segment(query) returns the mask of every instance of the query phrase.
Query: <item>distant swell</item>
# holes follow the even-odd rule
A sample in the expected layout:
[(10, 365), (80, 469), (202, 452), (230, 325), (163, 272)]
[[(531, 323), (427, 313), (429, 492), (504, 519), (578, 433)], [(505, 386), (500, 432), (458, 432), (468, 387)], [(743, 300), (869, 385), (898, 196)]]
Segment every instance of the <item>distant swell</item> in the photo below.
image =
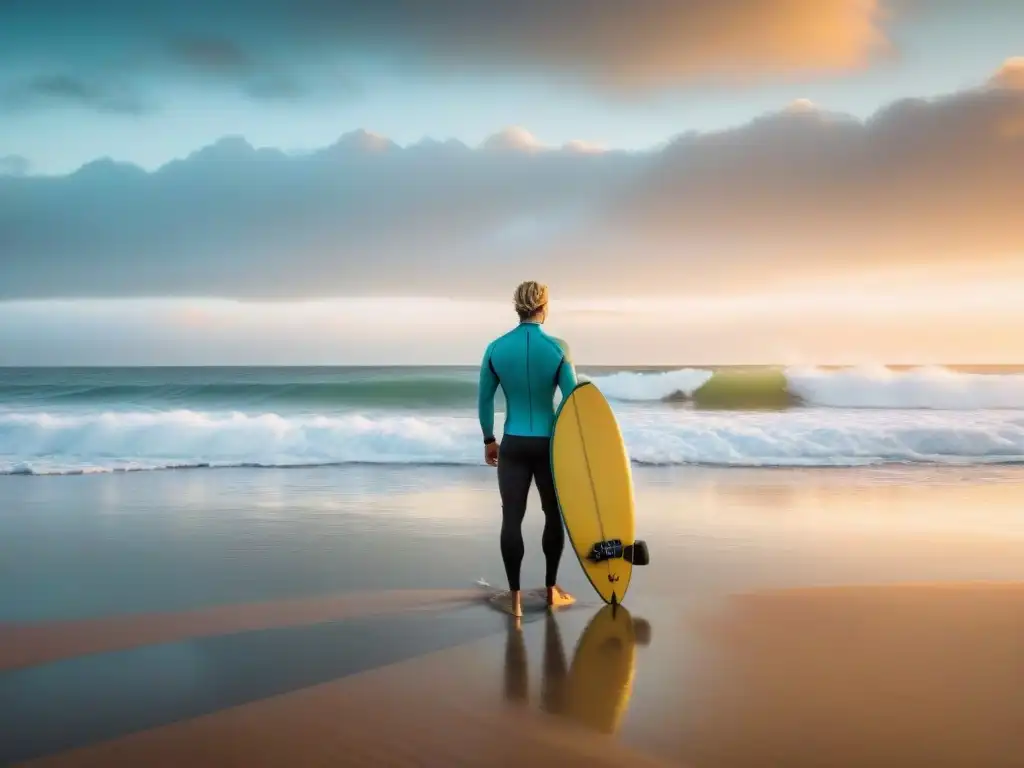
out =
[(168, 405), (222, 407), (246, 409), (263, 407), (288, 406), (323, 407), (352, 406), (426, 408), (464, 405), (475, 398), (476, 379), (447, 375), (413, 377), (406, 375), (395, 376), (381, 375), (350, 380), (319, 382), (237, 382), (190, 384), (161, 383), (72, 385), (64, 384), (0, 385), (0, 401), (16, 404), (51, 403), (55, 405), (124, 404), (159, 407)]
[[(0, 474), (57, 474), (230, 466), (293, 466), (367, 464), (472, 465), (481, 464), (479, 428), (474, 417), (396, 415), (372, 417), (358, 415), (285, 417), (277, 414), (216, 413), (183, 410), (160, 412), (116, 412), (73, 414), (0, 412)], [(705, 464), (727, 466), (855, 466), (884, 463), (968, 464), (1024, 462), (1024, 414), (1005, 412), (818, 411), (813, 409), (699, 414), (687, 410), (637, 411), (626, 409), (619, 416), (630, 457), (634, 462), (651, 465)]]
[[(235, 410), (253, 413), (284, 411), (329, 412), (379, 410), (447, 411), (476, 408), (477, 376), (473, 369), (400, 370), (391, 371), (379, 369), (370, 372), (284, 373), (284, 380), (248, 380), (228, 379), (196, 382), (183, 373), (182, 381), (146, 381), (141, 373), (139, 380), (114, 382), (84, 375), (69, 376), (63, 381), (0, 381), (0, 408), (126, 410)], [(937, 367), (898, 371), (879, 366), (835, 370), (814, 368), (762, 369), (717, 369), (688, 368), (656, 372), (627, 371), (587, 375), (611, 401), (621, 403), (681, 403), (701, 409), (784, 409), (794, 407), (959, 410), (1024, 409), (1024, 373), (984, 374), (968, 373)], [(497, 399), (499, 409), (503, 407), (500, 389)]]

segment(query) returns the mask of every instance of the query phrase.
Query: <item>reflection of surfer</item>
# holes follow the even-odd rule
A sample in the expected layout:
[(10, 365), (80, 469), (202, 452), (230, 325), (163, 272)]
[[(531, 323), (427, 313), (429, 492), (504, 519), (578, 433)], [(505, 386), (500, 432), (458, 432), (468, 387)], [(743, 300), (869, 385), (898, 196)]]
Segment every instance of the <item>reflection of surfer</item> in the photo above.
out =
[[(577, 379), (566, 345), (541, 329), (548, 312), (548, 290), (545, 285), (530, 281), (520, 284), (514, 294), (515, 308), (520, 321), (517, 327), (492, 342), (486, 349), (480, 368), (478, 408), (487, 464), (498, 467), (498, 482), (502, 506), (500, 547), (510, 591), (495, 602), (514, 616), (521, 616), (520, 568), (525, 553), (521, 529), (531, 483), (536, 481), (545, 517), (542, 545), (546, 563), (547, 604), (556, 606), (571, 604), (575, 599), (555, 584), (565, 537), (550, 464), (550, 446), (554, 412), (554, 392), (556, 385), (564, 398), (576, 387)], [(500, 385), (506, 401), (504, 435), (500, 447), (494, 436), (494, 397)]]
[[(547, 614), (545, 621), (540, 706), (543, 711), (568, 718), (589, 728), (609, 734), (616, 731), (631, 694), (636, 644), (647, 645), (650, 641), (650, 626), (644, 619), (635, 619), (621, 606), (606, 606), (596, 613), (582, 633), (576, 647), (571, 668), (567, 664), (565, 651), (558, 624), (553, 615)], [(510, 625), (506, 644), (504, 693), (507, 701), (525, 704), (528, 700), (528, 667), (526, 650), (520, 626), (518, 622)]]

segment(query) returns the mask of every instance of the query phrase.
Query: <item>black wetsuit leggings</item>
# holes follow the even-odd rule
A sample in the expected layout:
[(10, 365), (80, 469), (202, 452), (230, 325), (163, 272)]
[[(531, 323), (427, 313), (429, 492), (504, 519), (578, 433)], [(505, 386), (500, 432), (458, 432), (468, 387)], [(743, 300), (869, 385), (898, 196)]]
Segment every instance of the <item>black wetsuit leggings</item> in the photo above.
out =
[(524, 552), (522, 529), (531, 482), (536, 481), (545, 518), (542, 540), (542, 547), (546, 562), (545, 587), (555, 586), (559, 563), (564, 548), (565, 536), (554, 487), (550, 463), (550, 438), (507, 435), (501, 441), (497, 474), (502, 505), (502, 520), (500, 547), (510, 591), (520, 590), (520, 573)]

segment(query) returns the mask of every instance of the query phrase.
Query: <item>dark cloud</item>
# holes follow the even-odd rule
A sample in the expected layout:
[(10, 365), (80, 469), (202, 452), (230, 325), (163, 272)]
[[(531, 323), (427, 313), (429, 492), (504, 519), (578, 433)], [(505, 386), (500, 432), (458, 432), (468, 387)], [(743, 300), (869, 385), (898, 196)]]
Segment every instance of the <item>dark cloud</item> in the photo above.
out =
[(201, 70), (218, 74), (235, 74), (248, 71), (253, 63), (249, 55), (233, 42), (225, 39), (193, 39), (174, 40), (169, 47), (170, 55), (176, 61)]
[(475, 0), (439, 0), (430, 4), (408, 0), (380, 0), (372, 3), (300, 3), (296, 15), (323, 24), (323, 38), (369, 52), (379, 51), (382, 58), (426, 69), (514, 72), (546, 72), (578, 78), (600, 86), (622, 88), (674, 85), (701, 80), (727, 81), (772, 78), (810, 71), (837, 71), (858, 68), (887, 44), (880, 27), (879, 3), (874, 0), (634, 0), (626, 4), (617, 0), (521, 0), (515, 3), (482, 3)]
[(121, 85), (88, 80), (69, 75), (54, 74), (37, 76), (15, 82), (0, 91), (0, 111), (20, 111), (58, 106), (76, 106), (109, 113), (135, 115), (150, 111), (151, 107), (128, 88)]
[(250, 97), (259, 100), (296, 100), (308, 94), (307, 90), (297, 81), (281, 76), (258, 77), (246, 84), (243, 89)]
[[(173, 41), (168, 49), (172, 60), (210, 78), (216, 78), (236, 86), (249, 97), (258, 100), (295, 100), (310, 95), (310, 89), (296, 77), (285, 74), (268, 62), (256, 59), (240, 46), (230, 40), (221, 38), (190, 38)], [(346, 82), (331, 90), (350, 96), (355, 95), (355, 89), (351, 87), (345, 88)]]
[(733, 130), (680, 136), (659, 151), (637, 154), (544, 148), (523, 129), (508, 129), (475, 150), (456, 142), (426, 142), (405, 148), (372, 133), (356, 131), (323, 150), (301, 156), (252, 147), (239, 137), (226, 139), (151, 173), (109, 161), (95, 162), (67, 177), (0, 178), (0, 297), (171, 295), (281, 297), (369, 294), (505, 295), (509, 281), (536, 274), (559, 286), (560, 295), (650, 294), (751, 286), (816, 273), (834, 275), (869, 267), (997, 259), (1024, 250), (1024, 173), (1024, 89), (985, 87), (934, 100), (907, 99), (890, 105), (864, 122), (801, 102)]
[(147, 51), (168, 51), (175, 65), (223, 74), (275, 67), (274, 61), (296, 62), (314, 72), (322, 64), (349, 66), (357, 63), (396, 68), (406, 76), (443, 73), (555, 76), (604, 89), (631, 90), (704, 82), (731, 82), (783, 78), (858, 69), (890, 48), (883, 23), (885, 0), (518, 0), (514, 2), (484, 2), (480, 0), (258, 0), (149, 0), (143, 4), (118, 0), (43, 0), (0, 7), (0, 29), (10, 29), (6, 55), (0, 45), (0, 63), (16, 56), (33, 59), (33, 40), (70, 39), (58, 54), (71, 70), (145, 56)]
[[(23, 106), (57, 100), (93, 109), (133, 114), (145, 109), (136, 96), (96, 86), (126, 77), (153, 104), (175, 79), (243, 94), (255, 99), (357, 98), (363, 73), (398, 75), (403, 78), (442, 78), (451, 74), (476, 78), (533, 77), (617, 96), (639, 96), (657, 89), (706, 84), (742, 84), (799, 79), (852, 71), (892, 59), (902, 26), (918, 23), (925, 13), (958, 14), (956, 3), (936, 0), (550, 0), (487, 2), (480, 0), (154, 0), (133, 3), (127, 0), (42, 0), (0, 3), (0, 73), (30, 73), (44, 61), (50, 72), (73, 73), (85, 87), (41, 98), (38, 89), (15, 88), (14, 103)], [(1019, 2), (992, 0), (1009, 25), (1024, 19)], [(0, 95), (9, 85), (0, 75)]]
[(15, 176), (24, 176), (29, 172), (31, 165), (27, 159), (18, 155), (10, 155), (0, 157), (0, 175)]

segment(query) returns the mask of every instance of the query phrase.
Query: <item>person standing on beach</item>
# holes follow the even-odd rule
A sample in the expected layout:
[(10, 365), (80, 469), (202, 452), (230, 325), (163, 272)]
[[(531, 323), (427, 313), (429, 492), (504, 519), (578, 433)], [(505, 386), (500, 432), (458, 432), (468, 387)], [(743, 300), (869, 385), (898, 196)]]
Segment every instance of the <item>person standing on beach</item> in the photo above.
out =
[[(488, 344), (480, 368), (478, 409), (486, 464), (498, 468), (498, 483), (502, 506), (500, 548), (510, 591), (499, 599), (504, 609), (515, 616), (522, 616), (520, 574), (524, 551), (522, 528), (531, 482), (536, 482), (545, 518), (542, 543), (546, 564), (545, 584), (548, 606), (570, 605), (575, 599), (556, 584), (557, 573), (564, 546), (565, 536), (556, 496), (549, 455), (554, 417), (554, 392), (556, 385), (564, 399), (576, 385), (577, 378), (566, 343), (546, 333), (541, 327), (548, 315), (548, 287), (533, 280), (519, 284), (514, 293), (514, 306), (519, 319), (517, 327)], [(506, 401), (505, 425), (500, 446), (494, 435), (494, 397), (500, 385)]]

